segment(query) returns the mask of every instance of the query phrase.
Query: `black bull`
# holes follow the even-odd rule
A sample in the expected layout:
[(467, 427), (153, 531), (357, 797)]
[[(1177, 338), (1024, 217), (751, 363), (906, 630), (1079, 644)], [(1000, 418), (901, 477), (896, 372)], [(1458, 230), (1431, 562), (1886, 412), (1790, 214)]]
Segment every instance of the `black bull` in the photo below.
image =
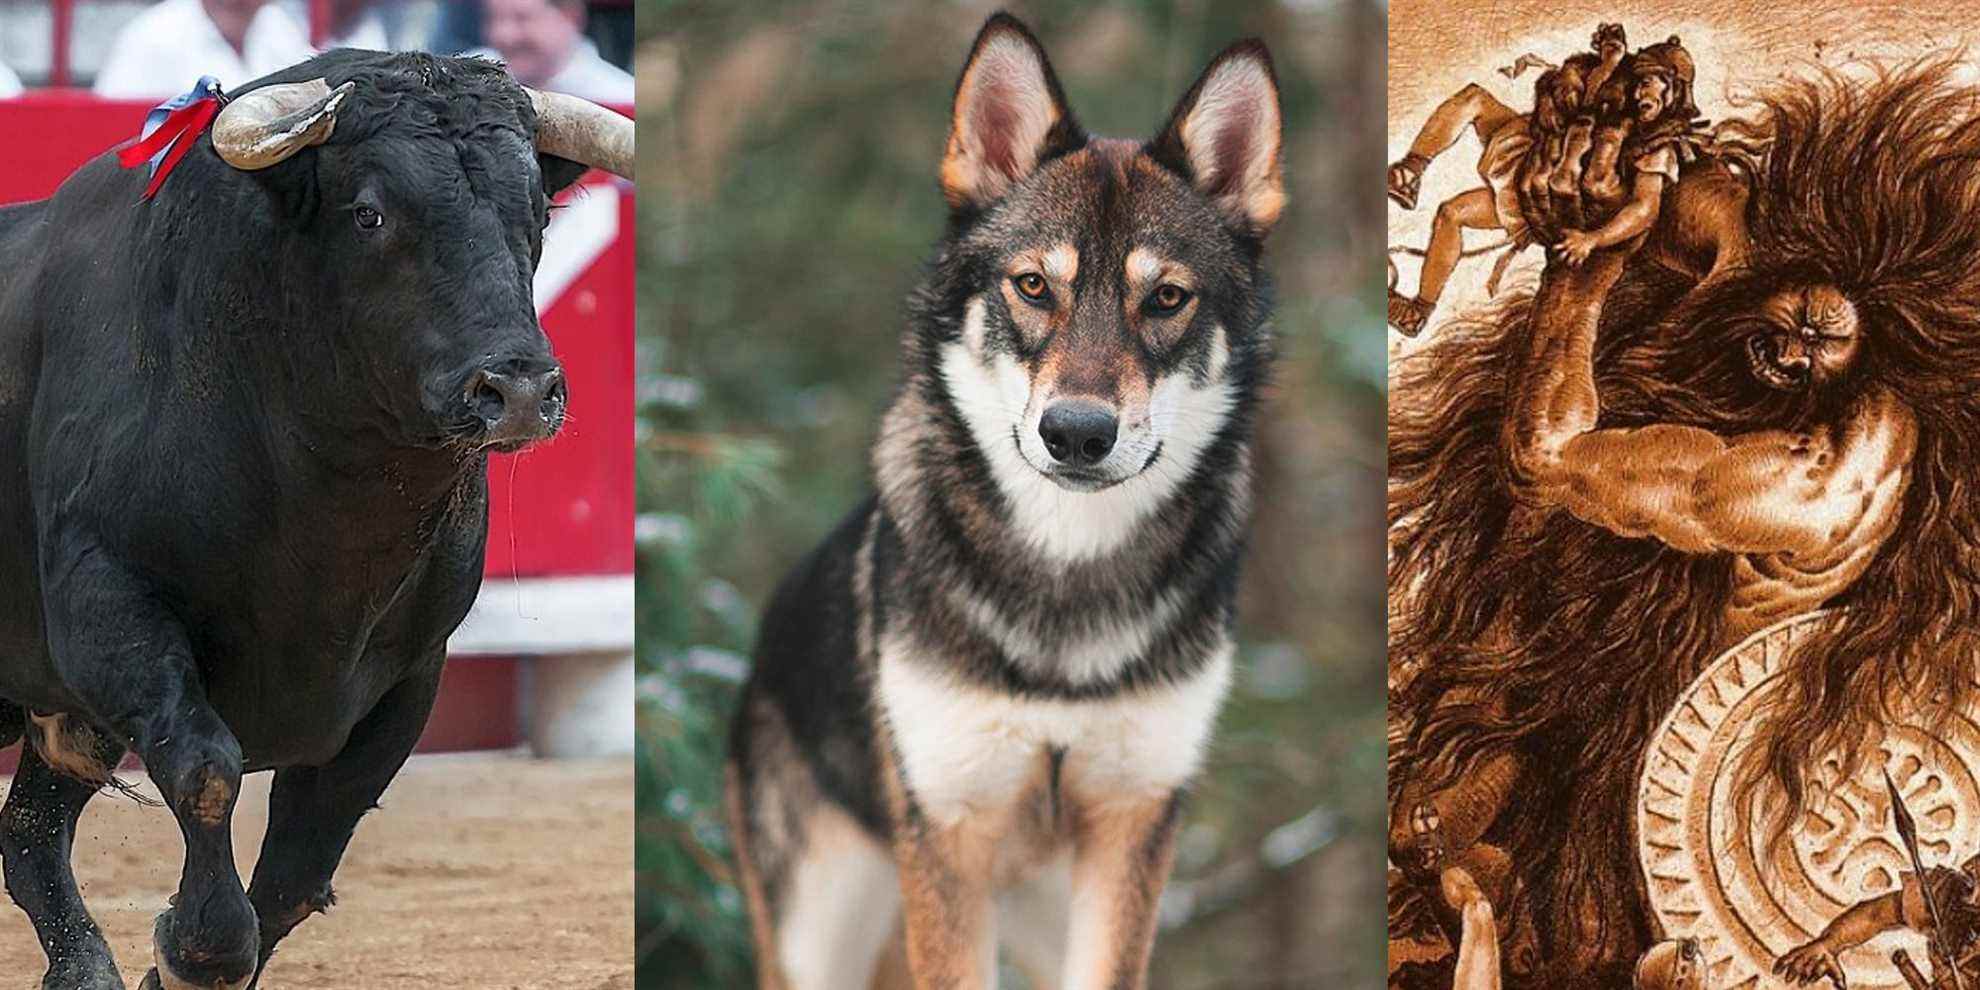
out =
[[(486, 536), (486, 454), (555, 433), (564, 401), (560, 372), (534, 314), (531, 286), (552, 193), (576, 180), (584, 166), (538, 150), (553, 124), (496, 65), (474, 61), (345, 51), (326, 55), (240, 89), (317, 79), (341, 88), (332, 131), (270, 165), (239, 169), (203, 135), (153, 200), (141, 201), (146, 169), (121, 169), (107, 153), (80, 169), (50, 199), (0, 211), (0, 745), (31, 732), (0, 820), (6, 889), (29, 916), (51, 961), (44, 987), (123, 988), (107, 946), (83, 905), (67, 858), (78, 814), (125, 752), (137, 753), (181, 828), (187, 849), (177, 894), (155, 925), (153, 986), (239, 987), (255, 979), (281, 937), (332, 901), (331, 878), (361, 815), (373, 806), (415, 745), (435, 697), (447, 638), (467, 613), (480, 585)], [(235, 871), (229, 824), (243, 772), (274, 770), (268, 829), (248, 888)]]

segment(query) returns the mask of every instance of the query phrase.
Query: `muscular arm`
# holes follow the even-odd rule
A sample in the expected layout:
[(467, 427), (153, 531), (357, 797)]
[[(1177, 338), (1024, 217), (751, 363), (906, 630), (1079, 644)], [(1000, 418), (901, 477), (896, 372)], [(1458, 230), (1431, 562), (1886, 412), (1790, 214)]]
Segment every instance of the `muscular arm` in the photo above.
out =
[(1900, 897), (1899, 893), (1891, 893), (1853, 905), (1828, 925), (1817, 938), (1832, 951), (1839, 952), (1856, 947), (1885, 932), (1905, 927), (1901, 914)]
[(1916, 430), (1908, 412), (1893, 397), (1877, 392), (1860, 399), (1838, 428), (1803, 434), (1768, 431), (1726, 436), (1679, 424), (1598, 430), (1600, 409), (1592, 367), (1593, 344), (1602, 298), (1620, 270), (1622, 259), (1604, 253), (1580, 268), (1554, 267), (1544, 276), (1525, 353), (1513, 377), (1504, 437), (1515, 492), (1530, 503), (1557, 506), (1590, 523), (1628, 537), (1655, 537), (1682, 551), (1818, 555), (1895, 509)]

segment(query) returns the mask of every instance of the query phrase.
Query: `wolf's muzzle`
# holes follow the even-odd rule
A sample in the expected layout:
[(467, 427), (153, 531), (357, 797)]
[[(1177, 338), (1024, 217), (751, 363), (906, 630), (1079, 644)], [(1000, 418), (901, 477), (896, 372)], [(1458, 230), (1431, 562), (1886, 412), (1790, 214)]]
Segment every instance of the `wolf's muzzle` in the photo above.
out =
[(1118, 420), (1111, 408), (1091, 401), (1069, 400), (1054, 403), (1043, 412), (1039, 426), (1039, 432), (1048, 453), (1058, 463), (1074, 467), (1091, 467), (1103, 461), (1114, 447), (1118, 430)]

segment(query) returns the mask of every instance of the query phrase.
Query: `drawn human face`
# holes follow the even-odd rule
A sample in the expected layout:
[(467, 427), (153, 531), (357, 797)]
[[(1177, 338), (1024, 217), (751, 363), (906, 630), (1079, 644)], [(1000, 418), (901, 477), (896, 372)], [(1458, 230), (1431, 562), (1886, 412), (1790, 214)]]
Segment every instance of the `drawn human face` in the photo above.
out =
[(1639, 120), (1645, 122), (1655, 121), (1664, 113), (1669, 104), (1669, 83), (1661, 73), (1649, 73), (1641, 77), (1636, 83), (1632, 93)]
[(1855, 361), (1861, 348), (1861, 334), (1856, 308), (1839, 290), (1827, 284), (1782, 290), (1763, 303), (1759, 328), (1744, 339), (1749, 366), (1754, 378), (1771, 389), (1793, 391), (1825, 385), (1841, 379)]

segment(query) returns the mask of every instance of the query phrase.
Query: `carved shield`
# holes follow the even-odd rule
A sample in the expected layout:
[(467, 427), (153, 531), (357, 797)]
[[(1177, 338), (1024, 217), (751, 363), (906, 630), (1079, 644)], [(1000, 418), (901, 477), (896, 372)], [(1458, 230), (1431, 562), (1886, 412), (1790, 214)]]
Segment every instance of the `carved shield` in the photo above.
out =
[[(1787, 841), (1770, 850), (1760, 817), (1786, 800), (1777, 790), (1764, 791), (1750, 821), (1738, 819), (1733, 794), (1733, 768), (1751, 742), (1758, 711), (1779, 686), (1776, 673), (1827, 613), (1814, 613), (1776, 623), (1722, 654), (1682, 695), (1647, 748), (1638, 794), (1636, 823), (1640, 861), (1653, 909), (1668, 937), (1696, 937), (1705, 953), (1715, 989), (1788, 987), (1769, 974), (1776, 958), (1811, 939), (1851, 904), (1895, 890), (1910, 863), (1896, 831), (1881, 774), (1887, 768), (1917, 821), (1924, 865), (1953, 867), (1980, 850), (1980, 723), (1968, 709), (1933, 731), (1917, 723), (1886, 726), (1856, 774), (1839, 781), (1839, 760), (1824, 760), (1811, 787), (1810, 810), (1793, 822)], [(1903, 930), (1886, 934), (1840, 957), (1852, 988), (1905, 988), (1890, 959), (1891, 950), (1902, 948), (1922, 963), (1927, 957), (1923, 936)]]

